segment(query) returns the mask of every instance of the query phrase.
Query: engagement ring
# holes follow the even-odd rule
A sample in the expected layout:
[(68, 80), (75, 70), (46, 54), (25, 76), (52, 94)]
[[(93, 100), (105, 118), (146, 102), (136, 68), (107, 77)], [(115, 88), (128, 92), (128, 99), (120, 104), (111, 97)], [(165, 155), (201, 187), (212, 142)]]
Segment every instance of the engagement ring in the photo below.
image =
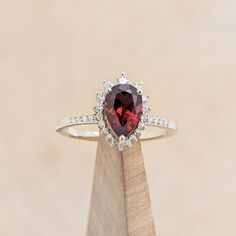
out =
[[(104, 135), (107, 141), (111, 143), (111, 145), (117, 147), (121, 152), (126, 148), (131, 148), (134, 142), (138, 140), (146, 140), (159, 139), (173, 135), (176, 131), (176, 123), (169, 119), (156, 116), (150, 115), (150, 109), (147, 104), (149, 99), (149, 97), (143, 94), (143, 83), (141, 82), (130, 83), (123, 72), (118, 78), (115, 84), (109, 81), (103, 81), (103, 91), (96, 94), (97, 104), (94, 108), (94, 114), (75, 115), (61, 120), (57, 123), (56, 131), (63, 135), (79, 139), (93, 140), (97, 140), (100, 134)], [(88, 125), (98, 125), (99, 131), (85, 129), (83, 128)]]

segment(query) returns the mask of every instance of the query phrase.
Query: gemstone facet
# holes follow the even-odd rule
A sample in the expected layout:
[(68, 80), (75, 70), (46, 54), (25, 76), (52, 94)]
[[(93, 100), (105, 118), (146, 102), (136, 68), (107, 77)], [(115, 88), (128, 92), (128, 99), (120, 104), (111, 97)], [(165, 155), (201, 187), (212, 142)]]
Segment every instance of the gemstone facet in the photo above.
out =
[(104, 106), (104, 113), (107, 121), (111, 128), (118, 137), (122, 135), (128, 137), (138, 126), (142, 113), (143, 105), (142, 96), (138, 93), (137, 88), (132, 85), (128, 84), (119, 84), (111, 87), (111, 92), (107, 94), (105, 99)]

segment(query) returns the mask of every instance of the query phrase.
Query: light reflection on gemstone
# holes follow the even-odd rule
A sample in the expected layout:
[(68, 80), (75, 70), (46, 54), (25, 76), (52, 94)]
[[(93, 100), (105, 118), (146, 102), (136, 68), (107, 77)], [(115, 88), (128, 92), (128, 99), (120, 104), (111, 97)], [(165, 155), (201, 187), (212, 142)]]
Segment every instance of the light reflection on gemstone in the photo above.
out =
[(116, 135), (119, 137), (123, 135), (126, 137), (134, 131), (137, 127), (140, 120), (140, 116), (142, 115), (142, 96), (138, 94), (137, 89), (133, 86), (129, 84), (119, 84), (112, 87), (111, 93), (107, 94), (105, 99), (104, 110), (105, 115), (110, 126)]

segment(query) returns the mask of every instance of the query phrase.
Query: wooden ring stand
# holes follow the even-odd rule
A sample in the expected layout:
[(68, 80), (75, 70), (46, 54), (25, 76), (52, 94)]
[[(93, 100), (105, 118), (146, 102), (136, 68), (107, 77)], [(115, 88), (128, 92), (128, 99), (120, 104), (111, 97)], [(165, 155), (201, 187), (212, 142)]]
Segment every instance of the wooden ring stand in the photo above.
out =
[(156, 235), (153, 217), (152, 215), (150, 197), (141, 148), (139, 140), (131, 149), (120, 152), (115, 148), (112, 148), (102, 135), (99, 138), (96, 160), (93, 188), (91, 202), (90, 213), (88, 227), (87, 236), (154, 236)]

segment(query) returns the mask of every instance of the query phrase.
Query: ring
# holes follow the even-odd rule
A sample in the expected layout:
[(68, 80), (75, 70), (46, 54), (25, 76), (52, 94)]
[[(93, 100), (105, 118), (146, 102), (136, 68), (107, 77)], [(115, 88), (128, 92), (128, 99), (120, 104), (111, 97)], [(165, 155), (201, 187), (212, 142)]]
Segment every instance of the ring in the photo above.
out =
[[(117, 83), (114, 84), (109, 81), (103, 81), (103, 91), (96, 94), (97, 104), (94, 108), (94, 113), (92, 114), (76, 115), (68, 117), (57, 122), (56, 131), (61, 134), (72, 138), (97, 141), (100, 134), (103, 134), (108, 142), (122, 151), (126, 148), (131, 148), (134, 142), (138, 140), (149, 140), (158, 139), (171, 136), (175, 133), (177, 129), (175, 121), (166, 118), (162, 118), (158, 116), (153, 116), (149, 114), (151, 110), (147, 105), (149, 97), (143, 94), (143, 83), (141, 82), (129, 83), (126, 74), (122, 73), (117, 79)], [(97, 125), (99, 129), (98, 131), (87, 129), (93, 125)]]

